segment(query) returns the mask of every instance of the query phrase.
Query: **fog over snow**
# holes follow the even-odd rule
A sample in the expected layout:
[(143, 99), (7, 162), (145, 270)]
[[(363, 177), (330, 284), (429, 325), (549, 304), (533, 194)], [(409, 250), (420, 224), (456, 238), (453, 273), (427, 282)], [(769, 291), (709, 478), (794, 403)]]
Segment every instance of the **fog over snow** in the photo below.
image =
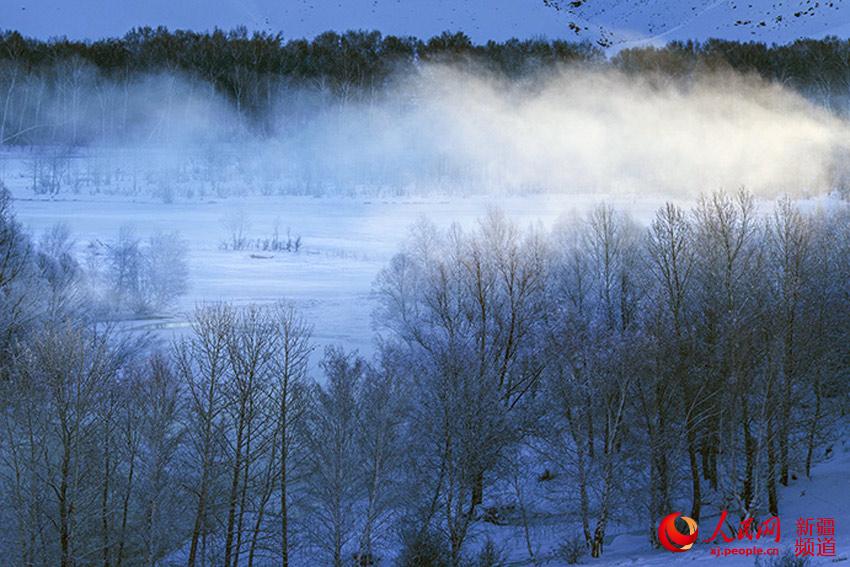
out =
[[(194, 158), (218, 196), (270, 192), (338, 194), (427, 193), (502, 194), (520, 192), (629, 194), (650, 192), (688, 198), (707, 191), (746, 189), (765, 197), (787, 194), (803, 196), (829, 192), (842, 178), (850, 143), (848, 121), (780, 85), (723, 71), (687, 81), (637, 77), (613, 71), (565, 69), (517, 83), (495, 77), (473, 66), (427, 65), (395, 77), (382, 96), (363, 102), (329, 103), (319, 94), (294, 90), (279, 94), (268, 117), (268, 133), (247, 129), (231, 105), (219, 95), (179, 74), (157, 74), (144, 77), (127, 89), (82, 67), (80, 80), (67, 88), (79, 102), (70, 107), (66, 97), (39, 101), (42, 115), (86, 144), (68, 155), (98, 154), (114, 166), (139, 172), (132, 191), (153, 193), (151, 176), (170, 177), (162, 182), (177, 186), (175, 197), (203, 197), (206, 190), (174, 175), (174, 169)], [(112, 117), (130, 116), (126, 129), (105, 131)]]
[[(372, 280), (405, 240), (410, 226), (424, 216), (446, 226), (455, 221), (469, 228), (491, 207), (501, 208), (525, 227), (541, 221), (549, 228), (560, 218), (584, 213), (602, 200), (613, 203), (646, 224), (665, 199), (691, 204), (699, 194), (744, 188), (767, 201), (784, 194), (805, 198), (827, 195), (850, 152), (848, 122), (786, 88), (754, 78), (727, 73), (709, 75), (688, 85), (627, 76), (614, 71), (567, 69), (515, 85), (472, 66), (423, 65), (415, 73), (398, 75), (378, 102), (326, 104), (314, 93), (287, 92), (277, 103), (270, 133), (246, 131), (229, 102), (179, 74), (154, 74), (138, 82), (129, 94), (130, 127), (116, 136), (100, 132), (101, 99), (123, 104), (121, 87), (87, 73), (79, 84), (81, 106), (73, 113), (61, 101), (47, 100), (43, 107), (54, 122), (71, 125), (89, 141), (78, 149), (11, 150), (4, 154), (0, 174), (17, 198), (18, 217), (38, 234), (59, 221), (70, 226), (82, 256), (90, 241), (110, 242), (126, 224), (141, 235), (177, 229), (189, 247), (190, 291), (170, 312), (171, 321), (137, 324), (142, 329), (186, 329), (186, 317), (198, 301), (270, 302), (280, 296), (295, 300), (315, 322), (318, 339), (327, 344), (342, 340), (368, 353), (371, 349)], [(228, 239), (227, 217), (233, 210), (244, 211), (246, 236), (259, 239), (287, 229), (304, 238), (303, 253), (256, 259), (251, 251), (221, 251), (221, 244)], [(32, 193), (33, 168), (47, 166), (60, 155), (71, 179), (115, 173), (116, 180), (93, 195), (67, 188), (49, 199)], [(287, 112), (294, 104), (310, 109), (308, 122), (290, 122)], [(261, 197), (266, 194), (306, 193), (324, 197)]]

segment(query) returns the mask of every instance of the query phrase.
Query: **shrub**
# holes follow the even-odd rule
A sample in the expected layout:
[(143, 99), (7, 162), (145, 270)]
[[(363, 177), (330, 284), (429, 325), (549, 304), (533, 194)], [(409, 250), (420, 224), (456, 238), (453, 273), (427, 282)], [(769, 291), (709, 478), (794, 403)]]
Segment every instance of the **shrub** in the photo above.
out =
[(506, 563), (504, 558), (492, 540), (488, 538), (484, 545), (473, 562), (471, 563), (475, 567), (503, 567)]
[(797, 557), (791, 549), (786, 549), (781, 555), (768, 558), (758, 557), (755, 560), (756, 567), (808, 567), (811, 563), (808, 557)]
[(447, 543), (442, 535), (434, 531), (428, 531), (422, 532), (418, 531), (404, 536), (402, 542), (402, 547), (398, 562), (399, 567), (448, 567), (451, 561), (449, 556)]
[(587, 553), (587, 545), (583, 538), (577, 535), (573, 535), (564, 541), (558, 548), (556, 553), (557, 557), (563, 560), (570, 565), (579, 564)]

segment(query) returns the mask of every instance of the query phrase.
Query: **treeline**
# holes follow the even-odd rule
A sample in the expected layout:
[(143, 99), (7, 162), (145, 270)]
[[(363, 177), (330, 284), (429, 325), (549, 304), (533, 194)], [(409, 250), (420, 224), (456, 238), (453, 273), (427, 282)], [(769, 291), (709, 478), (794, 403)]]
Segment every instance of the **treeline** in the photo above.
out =
[[(0, 491), (3, 524), (0, 551), (10, 563), (76, 565), (464, 565), (501, 566), (505, 549), (485, 535), (512, 529), (529, 560), (603, 554), (614, 524), (643, 522), (651, 545), (659, 518), (680, 509), (698, 521), (721, 510), (758, 521), (782, 511), (777, 489), (805, 476), (834, 449), (835, 422), (847, 417), (850, 332), (850, 216), (845, 208), (804, 214), (786, 199), (761, 216), (748, 193), (705, 196), (690, 212), (667, 204), (644, 229), (605, 205), (550, 232), (520, 229), (494, 212), (471, 231), (422, 224), (376, 280), (378, 345), (371, 361), (337, 346), (324, 351), (320, 376), (311, 376), (309, 358), (315, 354), (309, 323), (286, 302), (265, 306), (202, 305), (194, 312), (189, 330), (167, 348), (96, 322), (76, 298), (80, 285), (56, 286), (49, 253), (34, 246), (16, 223), (6, 200), (0, 202), (0, 297), (2, 308)], [(558, 550), (536, 538), (539, 518), (558, 525), (564, 545)]]
[[(377, 31), (326, 32), (311, 40), (284, 40), (280, 34), (256, 33), (250, 35), (243, 29), (205, 33), (143, 28), (131, 31), (122, 38), (88, 42), (62, 39), (43, 41), (22, 37), (17, 31), (0, 33), (0, 89), (3, 98), (0, 143), (29, 143), (55, 140), (75, 144), (84, 142), (95, 136), (114, 135), (132, 123), (133, 115), (103, 116), (105, 108), (134, 107), (133, 91), (150, 85), (145, 81), (149, 76), (181, 74), (192, 93), (207, 95), (211, 89), (228, 100), (241, 120), (262, 133), (274, 129), (279, 113), (301, 121), (317, 102), (361, 100), (378, 96), (396, 73), (406, 71), (423, 61), (460, 62), (478, 48), (464, 34), (444, 34), (424, 42), (412, 37), (383, 36)], [(495, 65), (513, 74), (517, 65), (525, 67), (534, 57), (547, 64), (596, 59), (600, 54), (588, 45), (543, 41), (487, 44)], [(46, 101), (57, 101), (55, 113), (71, 124), (63, 124), (44, 107)], [(182, 98), (170, 90), (160, 90), (154, 96), (161, 99)], [(302, 102), (293, 93), (323, 95)], [(83, 92), (94, 94), (93, 100), (84, 100)]]
[[(447, 63), (519, 81), (565, 64), (608, 68), (660, 78), (686, 78), (699, 73), (730, 69), (787, 85), (831, 109), (846, 111), (850, 79), (850, 42), (833, 37), (820, 40), (800, 40), (783, 46), (710, 39), (705, 42), (673, 42), (664, 47), (627, 48), (608, 60), (602, 51), (591, 44), (540, 40), (513, 40), (475, 44), (463, 33), (447, 33), (424, 40), (412, 37), (383, 36), (377, 31), (326, 32), (311, 39), (286, 40), (279, 34), (249, 33), (243, 28), (207, 33), (138, 27), (122, 37), (89, 42), (64, 39), (36, 40), (10, 30), (0, 34), (0, 144), (62, 143), (81, 144), (100, 136), (115, 136), (132, 126), (137, 105), (132, 93), (150, 86), (149, 77), (179, 73), (186, 80), (190, 93), (217, 93), (235, 109), (241, 125), (267, 134), (279, 126), (279, 115), (286, 115), (297, 125), (317, 103), (375, 99), (381, 96), (396, 77), (414, 71), (425, 62)], [(178, 104), (187, 92), (160, 85), (150, 95), (167, 105)], [(288, 96), (294, 93), (320, 95), (309, 100)]]

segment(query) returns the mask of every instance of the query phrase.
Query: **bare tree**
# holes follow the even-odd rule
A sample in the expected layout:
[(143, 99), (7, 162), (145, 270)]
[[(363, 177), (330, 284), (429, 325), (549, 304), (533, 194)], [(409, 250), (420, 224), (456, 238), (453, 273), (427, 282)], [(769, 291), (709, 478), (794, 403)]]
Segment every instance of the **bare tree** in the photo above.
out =
[(392, 517), (394, 507), (398, 506), (400, 484), (397, 480), (401, 474), (405, 444), (403, 433), (407, 416), (405, 394), (408, 390), (403, 377), (403, 366), (399, 356), (391, 348), (383, 348), (374, 367), (367, 368), (358, 389), (356, 410), (358, 459), (364, 484), (365, 501), (364, 505), (362, 527), (356, 561), (360, 565), (373, 565), (377, 560), (375, 553), (376, 544), (386, 539), (387, 525)]
[(307, 486), (313, 543), (334, 567), (341, 567), (348, 562), (344, 558), (345, 550), (354, 534), (353, 512), (361, 481), (357, 464), (359, 459), (356, 444), (356, 391), (364, 371), (364, 363), (360, 358), (329, 346), (321, 363), (327, 382), (317, 389), (315, 407), (311, 413), (308, 434), (310, 474)]
[[(697, 295), (695, 301), (700, 310), (700, 349), (708, 360), (699, 398), (699, 414), (704, 421), (704, 430), (694, 432), (694, 443), (701, 435), (707, 476), (712, 483), (719, 483), (716, 453), (722, 445), (732, 446), (742, 442), (745, 461), (741, 487), (726, 486), (727, 497), (734, 499), (745, 516), (753, 514), (756, 494), (756, 472), (760, 449), (753, 425), (757, 405), (764, 403), (764, 399), (756, 399), (746, 386), (755, 376), (757, 367), (764, 359), (764, 337), (759, 334), (759, 303), (752, 298), (761, 282), (759, 277), (763, 264), (758, 244), (760, 236), (752, 195), (742, 190), (735, 195), (719, 192), (703, 198), (695, 210)], [(736, 484), (739, 472), (733, 462), (726, 478)], [(698, 449), (689, 441), (689, 454)], [(729, 436), (720, 437), (723, 431)]]
[(188, 270), (186, 258), (187, 254), (186, 244), (176, 232), (169, 233), (159, 232), (149, 237), (146, 248), (143, 252), (144, 267), (143, 276), (144, 302), (155, 309), (161, 309), (169, 306), (180, 296), (186, 293), (188, 286)]
[(787, 487), (789, 480), (789, 448), (792, 425), (791, 409), (794, 404), (795, 388), (799, 379), (799, 366), (801, 343), (801, 324), (803, 324), (804, 284), (808, 267), (809, 243), (811, 232), (805, 220), (788, 198), (779, 201), (768, 229), (768, 245), (769, 273), (774, 300), (779, 306), (778, 318), (781, 325), (782, 346), (780, 394), (777, 398), (779, 410), (778, 423), (780, 482)]
[(142, 515), (141, 544), (145, 566), (152, 567), (177, 543), (187, 530), (182, 529), (180, 522), (187, 518), (187, 514), (181, 512), (182, 491), (175, 486), (179, 473), (175, 470), (176, 454), (184, 437), (179, 413), (182, 408), (180, 402), (181, 386), (170, 361), (161, 354), (151, 358), (146, 369), (142, 370), (135, 392), (142, 406), (141, 421), (138, 425), (141, 442), (139, 462), (141, 479), (139, 485), (144, 497), (141, 503)]
[(177, 371), (186, 388), (188, 396), (187, 421), (198, 478), (193, 491), (197, 500), (187, 565), (191, 567), (196, 564), (200, 552), (199, 545), (205, 539), (211, 504), (211, 490), (216, 478), (215, 462), (222, 449), (221, 430), (227, 406), (224, 394), (225, 383), (228, 378), (228, 344), (234, 321), (233, 308), (220, 304), (197, 307), (192, 320), (192, 335), (180, 341), (175, 348), (175, 362)]
[(84, 465), (90, 449), (95, 446), (100, 435), (102, 422), (99, 416), (99, 407), (111, 381), (120, 365), (120, 357), (110, 344), (110, 336), (83, 328), (55, 326), (44, 330), (39, 339), (29, 345), (22, 358), (20, 378), (40, 385), (47, 411), (44, 415), (49, 421), (48, 445), (42, 448), (45, 484), (53, 496), (56, 513), (54, 521), (59, 554), (53, 559), (64, 567), (76, 564), (80, 556), (88, 552), (85, 539), (76, 539), (76, 528), (81, 518), (98, 517), (95, 511), (97, 496), (91, 492), (91, 486), (96, 486), (96, 471)]
[[(484, 496), (484, 486), (499, 457), (515, 440), (506, 424), (512, 411), (538, 383), (545, 362), (533, 339), (542, 322), (546, 245), (534, 230), (524, 234), (495, 210), (482, 222), (478, 231), (468, 235), (455, 226), (443, 235), (426, 224), (418, 227), (405, 253), (398, 255), (378, 279), (379, 306), (378, 319), (422, 369), (421, 385), (430, 390), (417, 395), (432, 401), (431, 414), (442, 416), (423, 430), (423, 441), (440, 460), (428, 471), (422, 471), (433, 494), (429, 504), (420, 510), (420, 529), (429, 531), (434, 523), (447, 533), (453, 561), (459, 562), (464, 542)], [(438, 519), (436, 513), (441, 508), (445, 515)], [(489, 443), (473, 441), (476, 435)]]
[(7, 188), (0, 181), (0, 334), (0, 352), (7, 353), (14, 336), (22, 333), (26, 326), (30, 323), (39, 311), (32, 301), (33, 289), (27, 289), (27, 285), (37, 285), (33, 278), (33, 270), (31, 261), (33, 252), (31, 242), (15, 218), (11, 204), (11, 195)]
[[(662, 378), (657, 383), (652, 394), (654, 409), (648, 426), (654, 438), (653, 480), (663, 482), (653, 505), (653, 523), (658, 519), (654, 514), (663, 514), (669, 506), (669, 481), (668, 460), (663, 442), (668, 433), (669, 410), (672, 405), (683, 418), (691, 478), (691, 517), (698, 519), (701, 511), (702, 491), (698, 459), (697, 429), (702, 409), (699, 405), (701, 387), (688, 370), (692, 363), (692, 290), (695, 258), (693, 229), (684, 212), (674, 205), (668, 204), (657, 213), (649, 234), (650, 266), (657, 288), (655, 307), (659, 318), (655, 338), (661, 350), (659, 359), (663, 361)], [(670, 404), (671, 400), (680, 400), (679, 404)]]
[[(555, 289), (563, 290), (566, 299), (555, 313), (550, 313), (551, 328), (547, 334), (551, 361), (547, 370), (550, 394), (557, 404), (557, 413), (565, 419), (578, 480), (583, 535), (593, 557), (601, 557), (605, 535), (619, 485), (620, 472), (625, 460), (622, 448), (630, 393), (638, 365), (630, 354), (636, 347), (640, 291), (637, 230), (629, 220), (604, 204), (592, 211), (583, 227), (567, 236), (580, 244), (569, 249), (554, 269), (563, 280), (555, 284)], [(590, 492), (597, 494), (596, 502), (591, 502)]]
[(269, 318), (267, 310), (254, 306), (249, 306), (233, 313), (228, 336), (227, 354), (231, 371), (226, 390), (229, 400), (227, 405), (234, 434), (231, 467), (225, 538), (224, 563), (225, 567), (238, 563), (240, 551), (247, 490), (251, 475), (251, 467), (256, 457), (255, 435), (260, 427), (261, 406), (268, 395), (263, 390), (270, 381), (275, 338), (273, 321)]
[(250, 221), (244, 208), (233, 208), (223, 219), (224, 224), (228, 232), (228, 239), (222, 243), (225, 249), (235, 250), (237, 251), (245, 248), (248, 240), (248, 233), (250, 229)]
[(293, 475), (293, 461), (300, 452), (296, 431), (303, 430), (309, 399), (306, 378), (309, 357), (313, 350), (311, 342), (311, 327), (290, 303), (281, 302), (275, 305), (272, 313), (274, 333), (276, 337), (275, 355), (272, 362), (272, 396), (276, 419), (277, 451), (279, 483), (281, 565), (285, 567), (289, 566), (290, 532), (289, 491)]
[(117, 310), (128, 309), (134, 314), (145, 315), (153, 311), (167, 307), (178, 297), (186, 292), (188, 275), (186, 259), (186, 246), (177, 233), (158, 233), (151, 236), (146, 242), (136, 236), (134, 230), (130, 225), (121, 226), (117, 240), (113, 243), (107, 246), (107, 257), (106, 276), (112, 307)]

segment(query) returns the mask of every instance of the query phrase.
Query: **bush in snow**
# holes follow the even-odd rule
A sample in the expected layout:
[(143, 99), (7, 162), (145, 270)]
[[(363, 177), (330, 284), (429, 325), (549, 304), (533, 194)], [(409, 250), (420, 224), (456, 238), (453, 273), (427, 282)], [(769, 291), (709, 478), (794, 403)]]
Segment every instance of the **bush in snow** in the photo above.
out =
[(226, 214), (223, 221), (228, 232), (228, 238), (222, 242), (222, 248), (226, 250), (242, 250), (246, 248), (248, 241), (247, 233), (250, 229), (250, 222), (243, 208), (235, 208)]
[(811, 563), (808, 557), (799, 557), (790, 549), (785, 549), (782, 555), (765, 559), (758, 556), (755, 560), (755, 567), (808, 567)]
[(70, 168), (70, 160), (62, 151), (46, 155), (36, 154), (29, 163), (29, 170), (28, 175), (31, 181), (31, 187), (34, 193), (44, 195), (56, 196), (61, 190), (63, 182), (68, 176)]
[(269, 252), (299, 252), (302, 246), (302, 237), (298, 235), (293, 236), (291, 230), (287, 227), (285, 236), (280, 235), (279, 220), (276, 220), (272, 233), (269, 237), (262, 238), (249, 238), (247, 234), (250, 224), (243, 210), (236, 210), (225, 217), (224, 221), (228, 231), (228, 236), (219, 244), (222, 250), (238, 251), (247, 250)]
[(473, 567), (502, 567), (507, 564), (501, 552), (497, 549), (495, 544), (489, 537), (482, 548), (479, 552), (473, 563)]
[(440, 533), (433, 531), (421, 531), (417, 530), (403, 536), (401, 552), (398, 559), (398, 567), (447, 567), (450, 563), (450, 558), (447, 551), (448, 547), (444, 537)]
[(106, 246), (106, 257), (105, 276), (109, 299), (115, 309), (122, 310), (126, 309), (137, 315), (144, 315), (166, 307), (186, 291), (188, 274), (185, 245), (176, 233), (158, 233), (152, 236), (146, 241), (137, 238), (130, 227), (121, 227), (118, 238), (115, 242)]
[(573, 535), (564, 541), (557, 549), (557, 557), (563, 560), (570, 565), (580, 564), (582, 560), (587, 554), (587, 546), (583, 538), (577, 535)]

